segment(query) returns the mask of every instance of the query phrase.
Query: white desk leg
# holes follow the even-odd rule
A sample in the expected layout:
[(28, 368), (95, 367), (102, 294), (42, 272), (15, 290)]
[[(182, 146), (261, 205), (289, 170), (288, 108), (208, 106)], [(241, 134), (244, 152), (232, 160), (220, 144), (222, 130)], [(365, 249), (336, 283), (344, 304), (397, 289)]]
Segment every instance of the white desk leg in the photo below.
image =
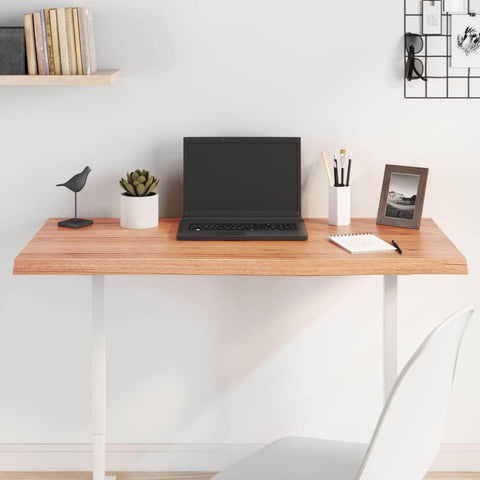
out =
[(397, 378), (398, 372), (397, 358), (398, 326), (398, 281), (397, 276), (386, 276), (384, 278), (384, 294), (383, 317), (384, 352), (384, 396), (386, 400)]
[(93, 438), (93, 480), (102, 480), (106, 479), (113, 480), (117, 477), (105, 477), (105, 423), (106, 379), (106, 359), (104, 297), (104, 276), (92, 276), (92, 384), (92, 416)]

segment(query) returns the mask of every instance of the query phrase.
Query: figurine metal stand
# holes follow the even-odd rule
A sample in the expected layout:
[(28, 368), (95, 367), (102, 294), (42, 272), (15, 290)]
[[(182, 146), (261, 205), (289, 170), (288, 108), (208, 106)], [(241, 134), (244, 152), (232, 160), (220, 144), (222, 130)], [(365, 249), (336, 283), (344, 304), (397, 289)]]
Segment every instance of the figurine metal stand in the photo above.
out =
[(77, 192), (75, 192), (75, 218), (71, 218), (67, 220), (61, 221), (58, 222), (58, 226), (62, 227), (73, 228), (77, 229), (92, 225), (93, 224), (93, 220), (85, 219), (81, 219), (77, 218)]
[(94, 224), (92, 220), (84, 219), (79, 219), (77, 216), (77, 193), (82, 190), (85, 185), (88, 176), (91, 171), (91, 169), (87, 166), (81, 173), (77, 174), (70, 179), (66, 182), (62, 184), (58, 184), (57, 186), (64, 186), (74, 192), (75, 196), (75, 217), (65, 220), (58, 222), (58, 226), (62, 227), (78, 229)]

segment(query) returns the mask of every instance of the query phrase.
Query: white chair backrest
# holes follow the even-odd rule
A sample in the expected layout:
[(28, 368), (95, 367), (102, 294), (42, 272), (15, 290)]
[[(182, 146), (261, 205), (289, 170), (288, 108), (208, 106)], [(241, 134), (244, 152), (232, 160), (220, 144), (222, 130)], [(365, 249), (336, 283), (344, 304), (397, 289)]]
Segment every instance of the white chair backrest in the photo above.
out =
[(450, 317), (436, 328), (419, 347), (402, 371), (386, 403), (378, 422), (357, 480), (422, 480), (429, 469), (439, 449), (455, 370), (457, 357), (464, 331), (473, 312), (472, 308), (465, 308)]

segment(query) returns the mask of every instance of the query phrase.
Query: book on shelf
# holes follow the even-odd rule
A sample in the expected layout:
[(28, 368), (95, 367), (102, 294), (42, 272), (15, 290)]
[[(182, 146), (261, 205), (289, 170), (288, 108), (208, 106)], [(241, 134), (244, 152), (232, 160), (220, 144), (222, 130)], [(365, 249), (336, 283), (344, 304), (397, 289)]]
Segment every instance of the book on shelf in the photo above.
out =
[(88, 75), (91, 74), (90, 55), (90, 48), (88, 38), (88, 32), (86, 7), (78, 7), (78, 11), (79, 31), (81, 40), (80, 45), (82, 61), (83, 72)]
[(45, 60), (45, 55), (43, 39), (42, 34), (42, 23), (40, 11), (33, 13), (34, 27), (34, 32), (36, 49), (38, 72), (39, 75), (46, 75)]
[(93, 20), (92, 11), (89, 7), (85, 8), (85, 12), (87, 19), (87, 25), (88, 33), (87, 31), (89, 53), (90, 69), (92, 73), (97, 71), (95, 39), (93, 27)]
[(47, 40), (46, 28), (45, 19), (45, 12), (44, 10), (40, 10), (41, 34), (41, 40), (43, 44), (44, 59), (44, 63), (45, 75), (49, 75), (50, 74), (49, 63), (48, 55)]
[(65, 8), (56, 8), (57, 14), (57, 20), (59, 39), (59, 43), (61, 66), (61, 71), (63, 75), (70, 75), (70, 67), (69, 56), (68, 41), (66, 21), (66, 15)]
[(26, 45), (27, 67), (27, 71), (29, 75), (34, 75), (38, 74), (37, 63), (35, 40), (34, 28), (33, 21), (33, 14), (25, 14), (24, 19), (25, 41)]
[(61, 65), (60, 48), (58, 30), (57, 13), (56, 9), (50, 9), (49, 11), (50, 21), (52, 33), (52, 42), (53, 54), (55, 73), (57, 75), (61, 75), (62, 73)]
[(22, 26), (16, 27), (2, 26), (0, 29), (0, 75), (21, 75), (25, 74), (26, 57), (25, 40), (25, 28)]
[(53, 49), (53, 42), (51, 24), (49, 8), (44, 10), (45, 28), (46, 32), (47, 50), (47, 54), (49, 69), (50, 74), (54, 75), (56, 74), (54, 62)]
[(77, 71), (78, 75), (83, 75), (83, 70), (81, 54), (80, 34), (79, 27), (78, 8), (72, 8), (73, 18), (74, 35), (75, 45), (75, 50), (77, 66)]
[(52, 8), (40, 10), (32, 14), (24, 14), (25, 43), (26, 49), (28, 74), (33, 75), (90, 75), (97, 72), (92, 10), (87, 7), (68, 7), (66, 8)]
[(67, 38), (68, 54), (70, 73), (72, 75), (78, 75), (76, 56), (75, 41), (74, 33), (73, 12), (73, 8), (65, 8), (66, 16), (66, 22)]

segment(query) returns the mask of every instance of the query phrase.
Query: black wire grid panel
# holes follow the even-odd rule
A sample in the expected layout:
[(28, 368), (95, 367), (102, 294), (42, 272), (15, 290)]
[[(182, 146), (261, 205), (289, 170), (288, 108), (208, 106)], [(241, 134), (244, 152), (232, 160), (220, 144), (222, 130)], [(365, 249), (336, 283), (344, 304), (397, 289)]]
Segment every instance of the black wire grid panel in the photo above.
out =
[[(451, 68), (451, 14), (442, 13), (442, 35), (423, 35), (422, 20), (422, 0), (404, 0), (404, 35), (408, 32), (420, 34), (423, 39), (423, 50), (414, 55), (424, 63), (424, 75), (429, 81), (425, 82), (420, 79), (409, 81), (404, 77), (404, 97), (408, 99), (480, 99), (480, 69), (468, 68)], [(406, 64), (408, 55), (404, 48), (404, 63)], [(468, 0), (468, 12), (470, 12), (470, 0)]]

